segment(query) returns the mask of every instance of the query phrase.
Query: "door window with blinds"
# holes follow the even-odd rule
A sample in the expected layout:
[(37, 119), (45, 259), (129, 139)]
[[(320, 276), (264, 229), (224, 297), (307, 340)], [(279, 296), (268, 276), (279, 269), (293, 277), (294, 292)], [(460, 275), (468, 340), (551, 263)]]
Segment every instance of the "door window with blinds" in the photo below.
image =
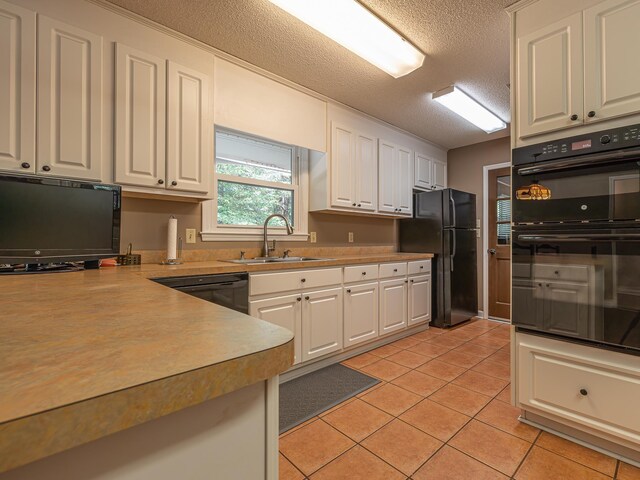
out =
[(496, 217), (497, 239), (498, 245), (509, 245), (510, 241), (511, 229), (511, 181), (510, 174), (506, 176), (498, 176), (496, 180), (496, 189), (497, 195), (495, 209), (496, 207)]
[[(203, 239), (217, 240), (206, 233), (215, 234), (222, 240), (235, 240), (234, 236), (240, 235), (244, 237), (262, 234), (262, 227), (266, 218), (275, 213), (285, 216), (298, 234), (306, 234), (306, 202), (302, 199), (301, 189), (306, 181), (307, 150), (292, 145), (288, 145), (242, 133), (218, 128), (215, 135), (215, 199), (203, 207)], [(276, 216), (269, 224), (269, 232), (276, 235), (284, 232), (284, 221)]]

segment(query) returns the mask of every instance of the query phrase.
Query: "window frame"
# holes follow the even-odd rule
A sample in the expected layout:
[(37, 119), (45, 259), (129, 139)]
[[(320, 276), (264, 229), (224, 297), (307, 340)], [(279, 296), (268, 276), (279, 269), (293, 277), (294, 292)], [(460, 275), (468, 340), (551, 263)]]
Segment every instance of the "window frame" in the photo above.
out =
[(287, 235), (285, 227), (269, 225), (269, 237), (289, 241), (308, 241), (308, 211), (309, 207), (308, 194), (309, 179), (308, 168), (308, 150), (250, 134), (220, 127), (216, 127), (216, 132), (221, 131), (259, 141), (271, 143), (292, 150), (292, 184), (287, 184), (217, 173), (216, 166), (217, 159), (214, 148), (213, 183), (212, 198), (202, 203), (202, 226), (201, 237), (203, 241), (253, 241), (262, 239), (263, 233), (263, 225), (221, 225), (217, 223), (218, 205), (218, 181), (224, 181), (264, 187), (291, 190), (294, 196), (293, 207), (294, 235)]

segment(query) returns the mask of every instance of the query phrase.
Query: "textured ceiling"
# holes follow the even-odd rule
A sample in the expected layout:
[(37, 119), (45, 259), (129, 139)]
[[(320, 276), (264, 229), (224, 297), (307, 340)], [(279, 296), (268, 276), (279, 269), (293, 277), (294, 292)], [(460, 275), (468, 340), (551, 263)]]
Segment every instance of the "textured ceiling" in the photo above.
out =
[(427, 55), (422, 68), (396, 80), (265, 0), (108, 0), (113, 3), (187, 35), (276, 74), (447, 148), (458, 147), (509, 135), (508, 129), (488, 135), (431, 100), (431, 93), (454, 83), (506, 121), (510, 122), (509, 101), (509, 20), (503, 9), (516, 0), (361, 0), (365, 5), (406, 37)]

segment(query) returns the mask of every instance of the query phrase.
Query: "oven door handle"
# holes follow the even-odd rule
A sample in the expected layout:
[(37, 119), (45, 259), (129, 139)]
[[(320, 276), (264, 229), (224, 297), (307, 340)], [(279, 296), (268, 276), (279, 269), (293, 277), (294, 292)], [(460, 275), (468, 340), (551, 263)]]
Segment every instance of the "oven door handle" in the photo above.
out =
[(518, 175), (525, 176), (541, 173), (573, 169), (583, 167), (597, 167), (605, 164), (618, 163), (635, 157), (640, 159), (640, 148), (626, 151), (619, 151), (611, 153), (596, 154), (583, 156), (577, 158), (566, 160), (551, 161), (532, 166), (520, 168), (517, 171)]
[(532, 243), (553, 241), (556, 242), (582, 242), (605, 241), (631, 241), (640, 240), (640, 234), (631, 233), (627, 234), (597, 234), (583, 235), (577, 234), (555, 235), (518, 235), (518, 240), (532, 242)]

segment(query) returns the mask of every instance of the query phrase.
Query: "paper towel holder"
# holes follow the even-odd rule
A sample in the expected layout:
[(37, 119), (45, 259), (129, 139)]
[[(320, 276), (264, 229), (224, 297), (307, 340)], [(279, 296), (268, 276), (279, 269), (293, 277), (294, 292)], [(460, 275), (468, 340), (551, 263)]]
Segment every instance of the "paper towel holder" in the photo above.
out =
[(162, 265), (179, 265), (183, 263), (182, 260), (182, 244), (183, 246), (182, 237), (178, 235), (177, 242), (177, 258), (173, 259), (167, 259), (159, 263)]

